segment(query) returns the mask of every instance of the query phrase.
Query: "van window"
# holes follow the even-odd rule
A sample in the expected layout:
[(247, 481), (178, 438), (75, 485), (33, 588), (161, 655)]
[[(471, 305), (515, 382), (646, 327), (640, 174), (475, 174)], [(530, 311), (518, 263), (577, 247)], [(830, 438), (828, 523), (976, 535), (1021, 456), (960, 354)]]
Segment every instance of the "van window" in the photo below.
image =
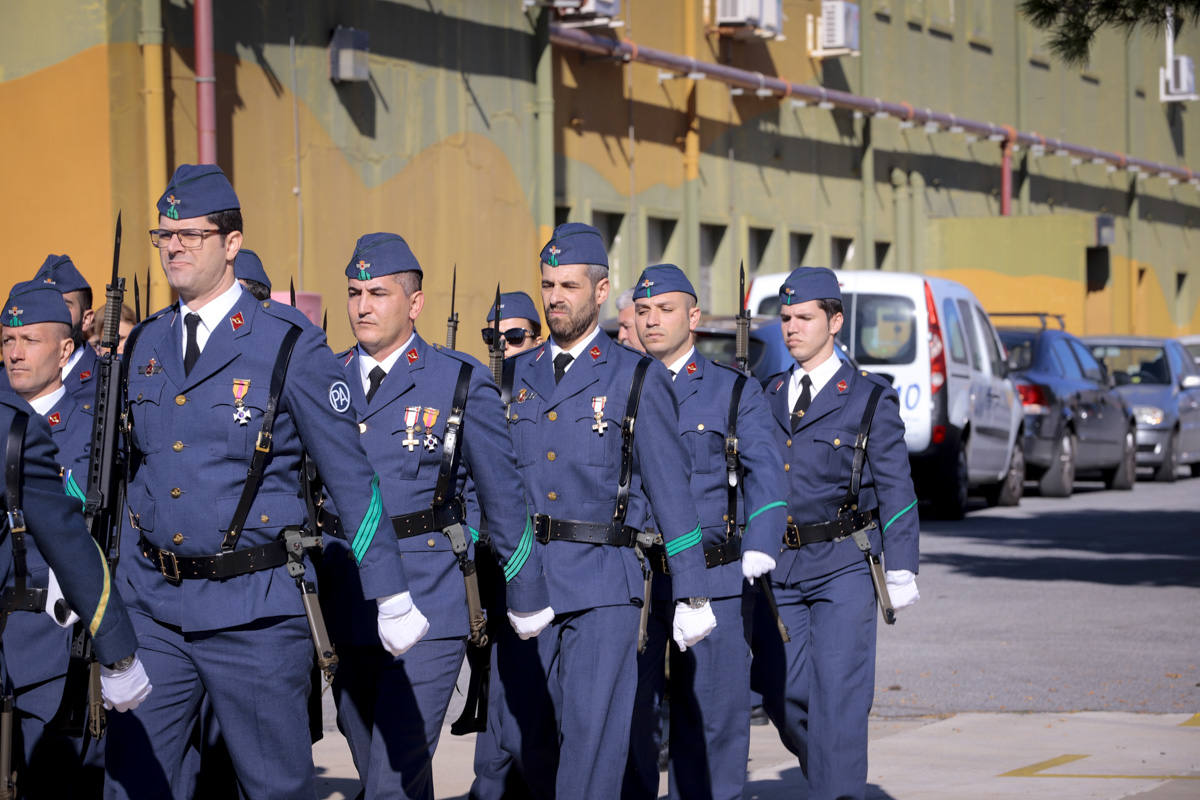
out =
[(991, 372), (995, 377), (1004, 377), (1004, 358), (1000, 351), (996, 336), (988, 318), (981, 308), (975, 305), (974, 310), (978, 317), (979, 328), (989, 355)]
[(971, 354), (971, 362), (978, 369), (982, 370), (984, 367), (974, 324), (969, 305), (965, 300), (961, 299), (957, 301), (961, 314), (961, 318), (965, 328), (965, 332), (969, 349)]
[(942, 323), (946, 336), (949, 341), (949, 350), (951, 358), (954, 362), (968, 364), (966, 347), (963, 334), (961, 321), (953, 300), (947, 297), (943, 305), (943, 318)]
[(916, 317), (915, 303), (907, 297), (896, 295), (883, 295), (856, 293), (853, 316), (853, 356), (861, 365), (906, 364), (915, 360), (917, 346)]
[(1084, 375), (1089, 379), (1100, 383), (1104, 383), (1104, 378), (1102, 369), (1090, 352), (1078, 341), (1073, 339), (1069, 342), (1083, 369)]

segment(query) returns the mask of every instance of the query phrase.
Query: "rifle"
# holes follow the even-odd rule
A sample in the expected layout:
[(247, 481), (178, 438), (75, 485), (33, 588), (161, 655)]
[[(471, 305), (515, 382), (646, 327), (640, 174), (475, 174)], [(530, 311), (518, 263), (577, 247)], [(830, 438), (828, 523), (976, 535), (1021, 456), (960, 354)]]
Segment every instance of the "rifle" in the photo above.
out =
[[(749, 336), (750, 314), (746, 304), (744, 263), (739, 263), (739, 298), (740, 310), (736, 320), (736, 328), (735, 351), (738, 368), (747, 375), (751, 374), (749, 366)], [(779, 612), (769, 573), (759, 577), (758, 584), (783, 642), (790, 642), (789, 631)], [(730, 463), (730, 491), (736, 491), (735, 484), (740, 482), (741, 469), (737, 451), (737, 441), (725, 443), (727, 459)], [(736, 525), (736, 520), (730, 519), (727, 524)]]
[(503, 366), (505, 346), (505, 341), (499, 330), (501, 302), (499, 283), (497, 285), (493, 311), (492, 341), (489, 345), (489, 367), (496, 385), (500, 388), (503, 378)]
[[(119, 524), (123, 506), (129, 456), (120, 434), (128, 434), (124, 410), (120, 360), (116, 353), (126, 280), (118, 277), (122, 228), (120, 212), (116, 223), (111, 282), (106, 286), (106, 301), (101, 341), (101, 350), (96, 367), (97, 383), (84, 514), (91, 534), (105, 555), (110, 574), (114, 576), (119, 556)], [(86, 721), (88, 735), (97, 740), (104, 736), (105, 719), (100, 690), (100, 674), (85, 623), (81, 620), (74, 628), (64, 694), (59, 708), (48, 726), (73, 737), (83, 736)]]
[(451, 308), (447, 321), (446, 346), (452, 350), (456, 350), (456, 337), (459, 319), (455, 307), (456, 283), (456, 263), (452, 275)]

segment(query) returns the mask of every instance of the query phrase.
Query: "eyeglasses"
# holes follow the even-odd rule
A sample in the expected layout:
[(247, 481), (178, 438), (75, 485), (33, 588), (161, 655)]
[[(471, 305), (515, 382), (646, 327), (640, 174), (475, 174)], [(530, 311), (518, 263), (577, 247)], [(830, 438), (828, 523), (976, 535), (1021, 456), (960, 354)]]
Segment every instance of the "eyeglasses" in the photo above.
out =
[[(518, 327), (516, 328), (511, 328), (501, 332), (501, 334), (508, 343), (514, 346), (522, 344), (525, 340), (527, 336), (535, 336), (532, 330)], [(494, 339), (495, 329), (490, 327), (482, 328), (481, 332), (484, 343), (489, 347), (494, 346)]]
[(180, 242), (185, 249), (199, 249), (208, 236), (223, 234), (220, 229), (186, 229), (180, 230), (152, 229), (148, 232), (153, 247), (166, 248), (173, 237), (178, 236)]

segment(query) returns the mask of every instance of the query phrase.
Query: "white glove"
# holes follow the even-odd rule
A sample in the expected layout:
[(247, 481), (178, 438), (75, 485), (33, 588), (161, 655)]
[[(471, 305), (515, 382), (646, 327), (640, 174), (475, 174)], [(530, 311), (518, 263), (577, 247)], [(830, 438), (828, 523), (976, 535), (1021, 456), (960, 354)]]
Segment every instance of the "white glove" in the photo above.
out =
[(706, 601), (701, 607), (693, 609), (685, 602), (677, 602), (675, 608), (673, 619), (673, 638), (681, 652), (701, 641), (715, 629), (717, 622), (710, 603)]
[(920, 599), (914, 573), (908, 570), (887, 570), (886, 575), (886, 586), (894, 609), (898, 610), (912, 605)]
[(507, 615), (513, 628), (517, 633), (520, 639), (525, 640), (536, 637), (549, 625), (555, 615), (553, 608), (548, 606), (540, 610), (532, 612), (521, 612), (508, 610)]
[(45, 611), (61, 628), (68, 628), (74, 625), (80, 619), (77, 613), (70, 608), (63, 594), (53, 570), (50, 569)]
[(773, 570), (776, 566), (776, 560), (769, 555), (760, 551), (752, 550), (747, 550), (742, 552), (741, 561), (742, 571), (745, 578), (753, 586), (755, 579)]
[(383, 647), (394, 656), (402, 655), (420, 640), (429, 630), (428, 620), (413, 603), (410, 592), (406, 591), (384, 598), (377, 598), (378, 615), (377, 620), (378, 634)]
[(105, 708), (123, 712), (137, 708), (149, 695), (153, 688), (142, 663), (135, 653), (133, 662), (126, 669), (115, 671), (101, 665), (101, 694)]

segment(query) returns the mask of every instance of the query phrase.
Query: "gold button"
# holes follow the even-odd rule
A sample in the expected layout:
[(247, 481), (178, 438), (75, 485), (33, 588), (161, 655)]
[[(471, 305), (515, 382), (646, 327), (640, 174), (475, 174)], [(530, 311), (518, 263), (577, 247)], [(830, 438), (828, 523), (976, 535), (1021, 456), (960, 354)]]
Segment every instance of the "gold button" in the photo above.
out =
[(786, 440), (786, 446), (791, 447), (792, 445), (792, 441), (790, 438)]
[(429, 538), (427, 541), (427, 545), (430, 547), (434, 547), (436, 543), (434, 538)]
[(177, 532), (172, 536), (172, 541), (175, 545), (179, 545), (183, 543), (184, 537), (182, 533)]
[(548, 451), (547, 454), (547, 459), (550, 461), (554, 461), (556, 458), (556, 453), (553, 451)]
[(787, 522), (789, 523), (793, 523), (793, 518), (790, 514), (787, 518)]
[(366, 433), (367, 427), (366, 423), (361, 423), (361, 421), (358, 425), (358, 427), (360, 434)]
[(803, 410), (801, 410), (797, 412), (797, 413), (799, 417), (803, 417), (805, 415), (805, 411)]
[(179, 498), (182, 494), (182, 489), (175, 487), (170, 490), (170, 494), (172, 498)]
[(865, 377), (868, 373), (865, 371), (861, 371), (861, 375)]
[(270, 304), (270, 301), (263, 301), (262, 306), (264, 308), (269, 308)]
[(176, 405), (180, 406), (184, 405), (187, 401), (186, 395), (180, 394), (175, 397), (175, 401)]
[(784, 471), (789, 473), (790, 469), (790, 464), (786, 463), (784, 465)]
[(141, 393), (140, 392), (137, 396), (136, 400), (140, 402), (143, 398), (143, 394)]
[(514, 420), (518, 419), (518, 414), (514, 411), (511, 415), (511, 419)]
[(833, 443), (836, 446), (840, 445), (840, 438), (835, 438)]
[(84, 404), (83, 407), (84, 410), (90, 410), (91, 406), (91, 404)]
[(703, 423), (698, 423), (697, 428), (697, 430), (704, 431), (705, 427)]
[(547, 494), (547, 498), (552, 501), (556, 500), (557, 496), (556, 492), (552, 491), (551, 491)]
[(181, 452), (184, 448), (184, 444), (180, 441), (173, 442), (172, 448), (176, 453)]
[(261, 514), (260, 517), (260, 521), (263, 523), (268, 523), (270, 520), (269, 515), (265, 514)]
[(556, 421), (558, 415), (556, 411), (548, 411), (547, 416), (548, 420), (552, 421)]

